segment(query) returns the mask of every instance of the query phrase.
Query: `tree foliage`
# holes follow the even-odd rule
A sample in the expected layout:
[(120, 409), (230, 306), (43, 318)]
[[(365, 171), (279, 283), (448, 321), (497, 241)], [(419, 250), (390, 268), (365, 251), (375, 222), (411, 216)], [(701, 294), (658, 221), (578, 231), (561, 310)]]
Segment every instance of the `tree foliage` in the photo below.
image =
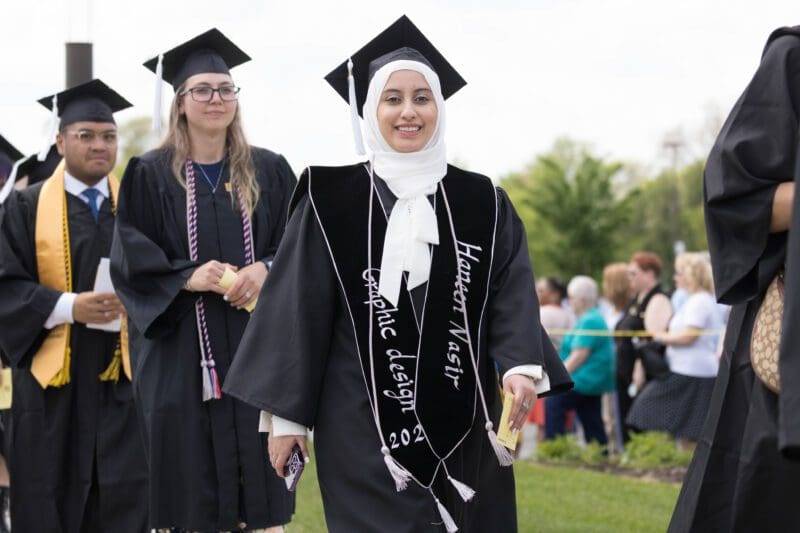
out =
[(608, 162), (591, 154), (586, 147), (566, 139), (559, 139), (548, 153), (540, 156), (524, 172), (510, 175), (502, 183), (516, 207), (527, 229), (529, 249), (535, 270), (539, 275), (556, 274), (566, 279), (580, 273), (598, 277), (605, 265), (613, 259), (618, 246), (618, 228), (627, 222), (628, 216), (628, 204), (635, 195), (619, 198), (614, 191), (614, 179), (622, 168), (622, 163)]
[(627, 261), (633, 252), (640, 250), (653, 251), (661, 256), (665, 266), (664, 281), (671, 277), (676, 242), (682, 241), (687, 250), (702, 250), (707, 247), (703, 216), (702, 177), (704, 161), (696, 161), (681, 168), (664, 170), (654, 177), (643, 176), (640, 169), (605, 160), (594, 154), (585, 146), (568, 139), (559, 139), (548, 152), (540, 156), (525, 170), (507, 177), (500, 183), (507, 191), (527, 230), (530, 255), (537, 275), (557, 275), (565, 280), (579, 274), (589, 275), (599, 280), (604, 266), (613, 261)]
[(147, 117), (139, 117), (126, 121), (118, 126), (119, 143), (116, 164), (114, 169), (114, 173), (121, 178), (127, 164), (131, 157), (138, 156), (155, 147), (157, 143), (157, 138), (156, 133), (151, 130), (151, 119)]

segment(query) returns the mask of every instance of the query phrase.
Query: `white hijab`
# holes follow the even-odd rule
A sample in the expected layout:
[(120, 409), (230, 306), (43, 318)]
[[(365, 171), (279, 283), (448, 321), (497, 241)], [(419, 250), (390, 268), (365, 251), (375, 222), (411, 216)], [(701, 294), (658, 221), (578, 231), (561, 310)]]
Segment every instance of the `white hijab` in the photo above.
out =
[[(379, 285), (379, 293), (396, 307), (398, 302), (403, 271), (409, 272), (407, 287), (410, 290), (428, 281), (431, 263), (429, 244), (439, 245), (439, 238), (436, 215), (426, 195), (435, 193), (437, 185), (447, 172), (446, 149), (443, 138), (445, 127), (445, 106), (437, 74), (425, 64), (409, 60), (398, 60), (385, 65), (376, 72), (370, 82), (363, 110), (366, 143), (372, 154), (371, 161), (375, 173), (385, 181), (397, 200), (390, 214), (384, 244)], [(433, 135), (422, 150), (410, 153), (400, 153), (391, 148), (381, 134), (377, 119), (377, 107), (386, 84), (392, 73), (399, 70), (410, 70), (418, 72), (424, 76), (431, 89), (437, 109), (437, 121)]]

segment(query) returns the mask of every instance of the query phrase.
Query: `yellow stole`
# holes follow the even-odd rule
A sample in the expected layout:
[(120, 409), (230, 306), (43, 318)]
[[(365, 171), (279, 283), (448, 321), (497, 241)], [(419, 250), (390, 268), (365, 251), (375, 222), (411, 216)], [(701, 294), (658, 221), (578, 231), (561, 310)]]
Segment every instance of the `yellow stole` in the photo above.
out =
[[(52, 176), (45, 181), (40, 192), (36, 215), (35, 240), (38, 276), (40, 284), (62, 292), (72, 292), (72, 269), (64, 176), (65, 164), (63, 159), (55, 170)], [(44, 389), (48, 386), (59, 387), (69, 383), (71, 360), (70, 340), (71, 324), (62, 324), (52, 329), (33, 358), (31, 369), (32, 374)], [(109, 366), (99, 377), (101, 381), (118, 381), (119, 371), (121, 365), (126, 375), (131, 380), (126, 317), (123, 316), (120, 341)], [(113, 205), (117, 205), (119, 181), (113, 174), (109, 174), (108, 183)]]

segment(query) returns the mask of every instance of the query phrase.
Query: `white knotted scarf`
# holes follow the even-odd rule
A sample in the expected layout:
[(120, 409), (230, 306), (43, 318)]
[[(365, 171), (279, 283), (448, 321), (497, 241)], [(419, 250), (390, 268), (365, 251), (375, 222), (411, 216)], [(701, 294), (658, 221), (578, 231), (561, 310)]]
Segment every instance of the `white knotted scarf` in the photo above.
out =
[[(431, 263), (430, 244), (439, 245), (439, 237), (436, 215), (426, 195), (435, 193), (437, 185), (447, 172), (446, 150), (443, 138), (445, 127), (445, 107), (438, 76), (430, 67), (417, 61), (401, 60), (386, 64), (377, 71), (370, 82), (363, 110), (366, 143), (372, 154), (371, 161), (375, 173), (386, 182), (390, 190), (397, 198), (390, 215), (387, 227), (380, 270), (379, 293), (396, 308), (398, 302), (403, 272), (409, 272), (407, 287), (410, 290), (428, 281)], [(430, 87), (437, 109), (437, 122), (434, 133), (422, 150), (410, 153), (400, 153), (391, 148), (380, 133), (377, 117), (377, 108), (383, 91), (390, 75), (397, 70), (410, 70), (418, 72), (424, 76)]]

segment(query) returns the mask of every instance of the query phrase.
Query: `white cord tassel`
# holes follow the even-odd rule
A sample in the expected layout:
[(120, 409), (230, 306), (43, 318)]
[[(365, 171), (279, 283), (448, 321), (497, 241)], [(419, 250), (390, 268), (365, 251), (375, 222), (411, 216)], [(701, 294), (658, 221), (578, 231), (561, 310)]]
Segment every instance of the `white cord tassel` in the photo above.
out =
[(485, 426), (490, 442), (499, 462), (500, 466), (511, 466), (513, 463), (513, 457), (507, 448), (498, 442), (496, 433), (494, 431), (492, 422), (487, 421)]
[(467, 502), (471, 501), (475, 494), (475, 490), (470, 487), (464, 483), (457, 480), (452, 477), (448, 474), (448, 478), (450, 482), (457, 491), (463, 500), (463, 501)]
[(15, 162), (8, 177), (6, 182), (3, 187), (0, 191), (0, 205), (2, 205), (10, 194), (14, 186), (18, 169), (21, 163), (25, 161), (25, 157)]
[(443, 521), (443, 523), (448, 533), (453, 533), (458, 531), (458, 528), (454, 521), (452, 517), (440, 501), (439, 499), (434, 497), (436, 502), (439, 513)]
[(384, 461), (395, 483), (397, 492), (405, 490), (411, 477), (409, 473), (391, 457), (389, 449), (385, 446), (380, 449), (384, 456)]
[(348, 69), (348, 95), (351, 117), (351, 123), (353, 132), (356, 151), (358, 155), (365, 155), (366, 153), (364, 146), (360, 122), (357, 106), (357, 102), (355, 90), (355, 83), (352, 71), (353, 64), (351, 59), (348, 59), (347, 67)]
[(54, 95), (52, 101), (51, 118), (48, 131), (48, 135), (43, 147), (37, 156), (37, 160), (41, 162), (45, 160), (52, 144), (54, 141), (58, 125), (59, 115), (57, 95)]
[(154, 131), (160, 136), (162, 125), (161, 107), (162, 99), (163, 73), (163, 54), (159, 54), (156, 70), (155, 91), (152, 124), (152, 130)]

